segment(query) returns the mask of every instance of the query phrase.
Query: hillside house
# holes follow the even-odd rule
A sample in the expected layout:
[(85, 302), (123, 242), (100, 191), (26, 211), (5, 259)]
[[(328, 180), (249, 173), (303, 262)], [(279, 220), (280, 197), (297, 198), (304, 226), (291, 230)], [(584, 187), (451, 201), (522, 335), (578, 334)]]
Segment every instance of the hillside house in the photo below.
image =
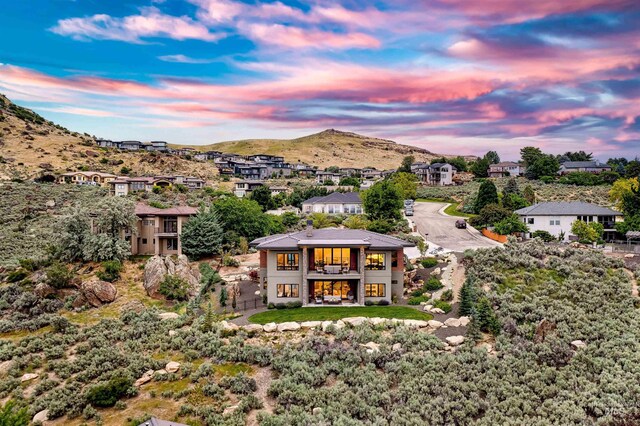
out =
[(131, 242), (131, 251), (133, 255), (182, 255), (182, 248), (180, 238), (183, 224), (187, 222), (191, 216), (197, 214), (197, 208), (191, 207), (176, 207), (164, 209), (154, 208), (142, 203), (138, 203), (135, 208), (135, 213), (138, 218), (136, 226), (137, 232), (133, 235), (126, 235)]
[(393, 296), (401, 297), (403, 292), (404, 272), (404, 248), (415, 246), (409, 242), (393, 237), (364, 230), (328, 228), (315, 230), (309, 223), (306, 230), (287, 234), (276, 235), (255, 239), (250, 245), (260, 251), (260, 282), (269, 302), (274, 303), (282, 303), (300, 301), (305, 305), (316, 304), (353, 304), (364, 305), (366, 301), (377, 302), (383, 300), (390, 303)]
[(113, 174), (93, 171), (79, 171), (75, 172), (64, 173), (56, 178), (57, 183), (72, 183), (81, 185), (86, 184), (104, 186), (108, 186), (111, 181), (117, 179), (117, 176)]
[(457, 171), (455, 167), (447, 163), (434, 163), (427, 166), (420, 167), (415, 169), (414, 172), (421, 183), (431, 186), (447, 186), (455, 184), (453, 178)]
[(131, 151), (135, 151), (139, 150), (144, 149), (143, 144), (142, 142), (138, 141), (129, 140), (127, 141), (121, 141), (120, 144), (119, 149)]
[(488, 176), (492, 178), (506, 177), (509, 176), (515, 177), (524, 175), (524, 167), (518, 163), (512, 162), (502, 162), (490, 165), (488, 171)]
[(312, 213), (343, 214), (362, 214), (364, 210), (360, 194), (356, 192), (350, 192), (344, 193), (338, 192), (334, 192), (329, 195), (317, 197), (313, 197), (307, 200), (302, 203), (302, 212), (307, 214)]
[(132, 192), (142, 191), (151, 192), (154, 187), (170, 187), (177, 184), (186, 186), (190, 190), (202, 189), (205, 185), (205, 181), (196, 177), (177, 175), (175, 176), (132, 177), (119, 177), (109, 182), (111, 195), (124, 196)]
[(284, 161), (284, 157), (280, 156), (269, 155), (263, 154), (257, 154), (255, 155), (251, 155), (247, 156), (247, 160), (257, 163), (283, 163)]
[(584, 202), (543, 202), (514, 211), (528, 227), (531, 234), (532, 233), (539, 230), (548, 232), (556, 238), (563, 237), (563, 241), (569, 241), (577, 239), (571, 232), (572, 224), (577, 220), (581, 220), (589, 223), (594, 222), (601, 223), (604, 227), (604, 237), (605, 241), (616, 240), (616, 233), (615, 226), (616, 218), (621, 217), (622, 213), (597, 205)]
[(293, 170), (298, 176), (305, 177), (310, 177), (314, 176), (317, 172), (317, 168), (303, 163), (297, 163), (293, 166)]
[(598, 161), (567, 161), (569, 162), (562, 163), (558, 172), (559, 175), (563, 175), (574, 172), (585, 172), (589, 173), (598, 174), (607, 171), (611, 171), (612, 169), (609, 165), (602, 163)]
[(317, 171), (315, 175), (317, 184), (322, 185), (330, 181), (333, 185), (338, 185), (341, 179), (347, 175), (337, 172)]
[(259, 187), (264, 185), (264, 182), (260, 181), (252, 180), (244, 180), (235, 183), (234, 194), (238, 197), (242, 198), (250, 195), (252, 191)]
[(361, 172), (361, 177), (364, 179), (378, 179), (383, 177), (383, 172), (378, 170), (374, 168), (363, 168)]
[(120, 149), (121, 142), (117, 141), (114, 141), (106, 139), (98, 139), (97, 138), (96, 143), (99, 147), (106, 148), (113, 148)]

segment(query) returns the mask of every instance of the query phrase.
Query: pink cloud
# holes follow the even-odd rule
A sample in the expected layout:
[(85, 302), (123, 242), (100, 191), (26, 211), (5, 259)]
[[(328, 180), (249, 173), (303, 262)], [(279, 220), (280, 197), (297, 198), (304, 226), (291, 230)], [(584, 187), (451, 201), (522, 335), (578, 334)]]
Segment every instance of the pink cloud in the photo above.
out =
[(288, 48), (323, 48), (338, 49), (361, 48), (376, 48), (380, 47), (380, 42), (373, 37), (363, 33), (337, 33), (311, 29), (306, 29), (278, 24), (256, 24), (241, 24), (239, 27), (242, 32), (253, 40), (265, 44), (287, 47)]
[(195, 39), (207, 41), (216, 41), (225, 36), (221, 33), (211, 33), (206, 26), (185, 16), (177, 17), (163, 14), (156, 7), (147, 7), (141, 9), (140, 15), (133, 15), (120, 18), (116, 18), (103, 14), (99, 14), (88, 17), (63, 19), (58, 21), (57, 25), (50, 29), (54, 33), (80, 40), (98, 39), (105, 40), (116, 40), (137, 43), (142, 43), (144, 38), (155, 37), (164, 37), (178, 40)]

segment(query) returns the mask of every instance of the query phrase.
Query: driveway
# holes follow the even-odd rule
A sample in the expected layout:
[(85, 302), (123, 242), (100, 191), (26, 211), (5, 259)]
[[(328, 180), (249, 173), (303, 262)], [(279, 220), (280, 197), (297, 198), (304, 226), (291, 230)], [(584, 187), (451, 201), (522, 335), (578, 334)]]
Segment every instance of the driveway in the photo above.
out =
[(447, 215), (443, 211), (448, 205), (447, 203), (427, 202), (416, 202), (414, 208), (414, 216), (411, 218), (416, 225), (418, 231), (430, 243), (430, 250), (437, 246), (456, 252), (462, 252), (466, 249), (488, 248), (492, 247), (501, 246), (501, 244), (487, 238), (474, 228), (469, 226), (465, 229), (459, 229), (455, 227), (455, 221), (461, 218)]

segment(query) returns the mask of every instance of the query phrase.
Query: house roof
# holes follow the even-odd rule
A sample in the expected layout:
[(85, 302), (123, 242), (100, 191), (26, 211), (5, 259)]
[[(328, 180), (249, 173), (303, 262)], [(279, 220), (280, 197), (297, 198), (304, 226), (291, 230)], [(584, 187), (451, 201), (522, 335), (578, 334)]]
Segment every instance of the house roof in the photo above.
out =
[(495, 164), (491, 164), (490, 167), (490, 168), (495, 167), (515, 167), (520, 166), (518, 163), (506, 161), (507, 162), (500, 162)]
[(598, 205), (589, 203), (576, 201), (577, 202), (544, 202), (520, 209), (515, 211), (516, 214), (523, 216), (565, 216), (588, 215), (594, 215), (621, 216), (621, 213)]
[(303, 202), (303, 204), (332, 203), (337, 203), (341, 204), (343, 203), (358, 204), (362, 203), (359, 192), (348, 192), (344, 193), (338, 192), (334, 192), (326, 196), (317, 197), (313, 197)]
[(357, 246), (361, 245), (369, 247), (371, 249), (397, 249), (405, 247), (414, 247), (414, 244), (398, 238), (365, 230), (333, 228), (324, 228), (322, 229), (313, 229), (311, 237), (307, 235), (307, 230), (286, 234), (281, 234), (264, 237), (256, 239), (251, 242), (251, 246), (261, 249), (296, 249), (303, 246)]
[(142, 203), (137, 203), (135, 209), (135, 214), (139, 216), (146, 216), (150, 215), (161, 216), (187, 216), (194, 215), (198, 212), (198, 208), (186, 206), (181, 206), (163, 209), (159, 208), (152, 207), (146, 204)]
[(565, 169), (578, 168), (611, 168), (607, 164), (601, 163), (598, 161), (569, 161), (561, 164), (561, 167), (564, 167)]

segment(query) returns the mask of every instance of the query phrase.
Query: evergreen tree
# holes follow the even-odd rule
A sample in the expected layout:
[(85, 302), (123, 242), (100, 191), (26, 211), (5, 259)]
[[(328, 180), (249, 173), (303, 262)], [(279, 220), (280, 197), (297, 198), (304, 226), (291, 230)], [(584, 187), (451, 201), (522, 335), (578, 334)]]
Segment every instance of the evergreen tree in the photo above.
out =
[(482, 181), (482, 183), (475, 201), (474, 209), (475, 213), (479, 213), (485, 206), (492, 204), (499, 204), (499, 199), (496, 186), (493, 182), (489, 180)]
[(474, 307), (470, 315), (471, 319), (466, 332), (466, 337), (469, 341), (476, 342), (480, 341), (482, 337), (479, 325), (477, 319), (477, 313)]
[(500, 162), (500, 158), (497, 152), (495, 151), (490, 151), (485, 154), (484, 159), (488, 161), (489, 164), (496, 164)]
[(473, 315), (477, 296), (476, 291), (475, 277), (471, 275), (467, 276), (467, 277), (460, 290), (459, 297), (460, 302), (459, 307), (460, 315), (467, 316)]
[(490, 302), (486, 297), (481, 297), (476, 305), (477, 313), (477, 317), (478, 325), (481, 331), (495, 335), (499, 334), (501, 327), (499, 321), (496, 316), (494, 312)]
[(220, 306), (225, 307), (227, 303), (228, 297), (228, 293), (225, 287), (222, 287), (221, 291), (220, 292), (219, 300)]
[(208, 332), (212, 331), (213, 327), (214, 319), (212, 306), (210, 301), (208, 305), (203, 322), (202, 329), (203, 332)]
[(503, 190), (503, 195), (512, 194), (521, 195), (517, 182), (515, 178), (510, 178), (505, 186)]
[(183, 251), (189, 257), (193, 259), (197, 259), (218, 254), (221, 249), (223, 237), (223, 230), (218, 218), (218, 214), (210, 207), (201, 207), (197, 214), (188, 221), (182, 227), (182, 232), (180, 236)]
[(237, 306), (236, 295), (236, 294), (234, 291), (232, 298), (232, 309), (235, 310)]
[(411, 167), (415, 160), (414, 156), (408, 155), (410, 156), (405, 156), (402, 161), (401, 165), (397, 170), (397, 172), (411, 173)]
[(479, 178), (488, 177), (488, 170), (490, 165), (489, 161), (485, 158), (481, 158), (472, 163), (470, 167), (470, 171), (474, 174), (474, 176)]
[(532, 187), (531, 185), (528, 185), (524, 188), (523, 195), (525, 199), (530, 205), (535, 204), (536, 199), (535, 192)]

